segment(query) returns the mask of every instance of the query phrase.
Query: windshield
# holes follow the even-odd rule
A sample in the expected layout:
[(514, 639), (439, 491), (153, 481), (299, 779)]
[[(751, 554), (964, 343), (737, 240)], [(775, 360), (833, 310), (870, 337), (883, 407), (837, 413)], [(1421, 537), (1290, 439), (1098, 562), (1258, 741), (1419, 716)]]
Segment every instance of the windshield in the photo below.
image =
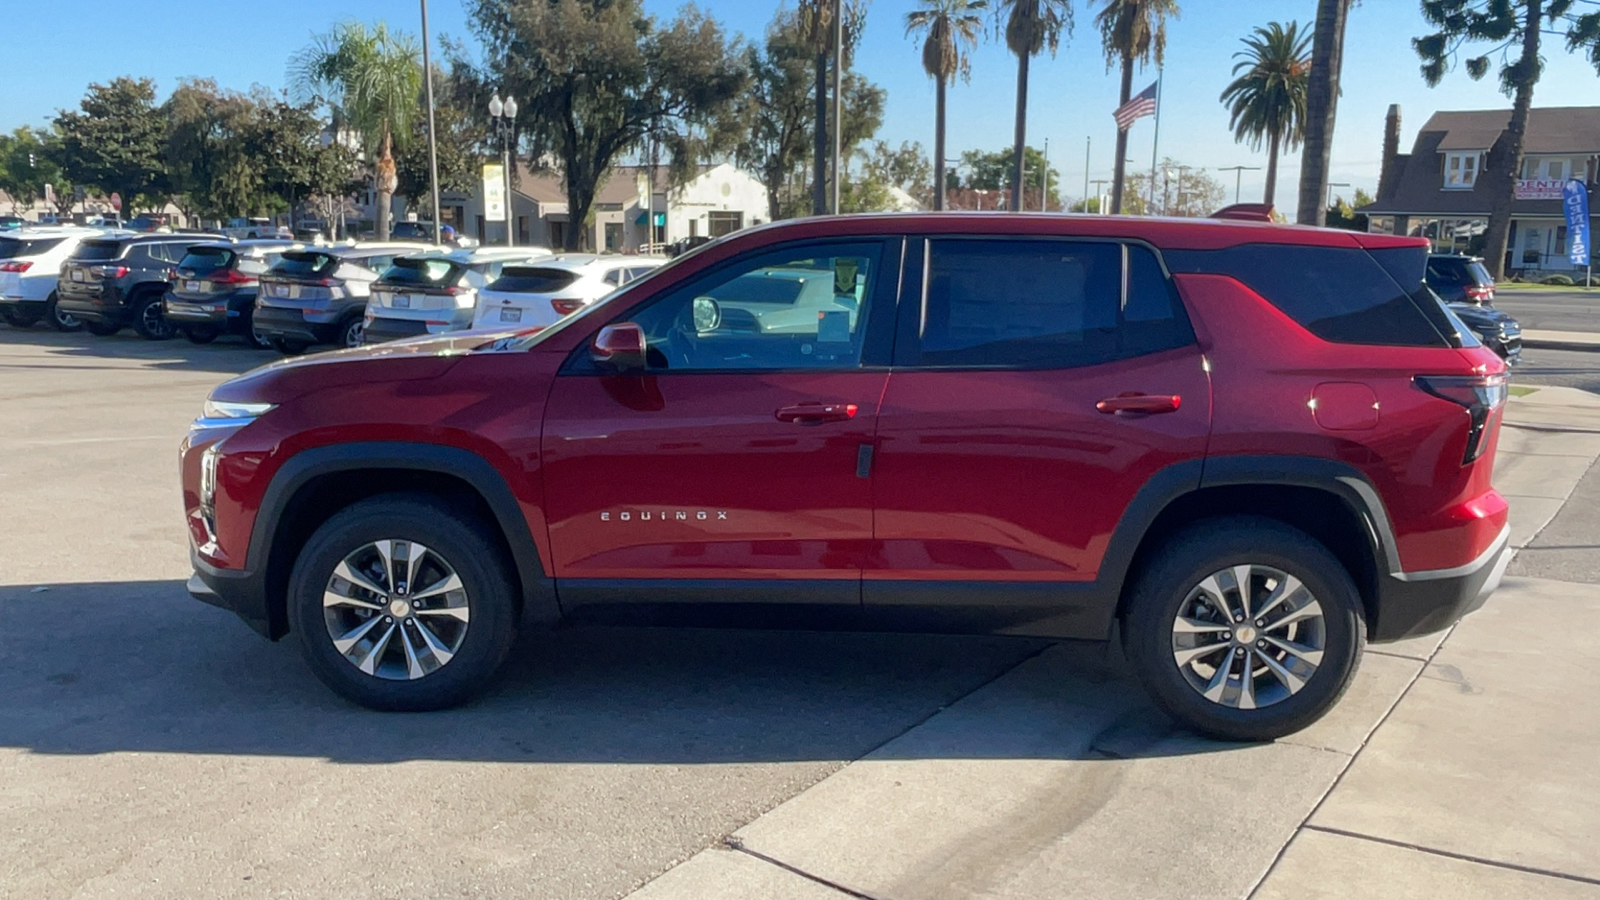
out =
[(190, 249), (179, 263), (179, 268), (197, 271), (207, 271), (228, 268), (236, 257), (232, 250), (224, 248), (201, 247)]

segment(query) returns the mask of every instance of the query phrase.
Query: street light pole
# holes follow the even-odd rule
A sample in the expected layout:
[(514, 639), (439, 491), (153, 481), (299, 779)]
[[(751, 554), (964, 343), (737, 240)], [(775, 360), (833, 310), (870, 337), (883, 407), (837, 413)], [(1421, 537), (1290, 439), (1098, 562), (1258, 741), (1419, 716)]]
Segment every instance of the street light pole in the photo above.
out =
[(514, 122), (518, 109), (515, 99), (509, 95), (503, 102), (497, 94), (491, 97), (489, 104), (490, 115), (502, 144), (502, 162), (505, 185), (504, 192), (504, 210), (506, 233), (506, 247), (515, 246), (514, 219), (512, 208), (511, 145), (514, 133)]
[(429, 40), (427, 0), (420, 0), (421, 8), (421, 28), (427, 114), (430, 171), (430, 189), (433, 209), (434, 229), (434, 241), (436, 245), (442, 243), (443, 218), (439, 188), (434, 98)]
[(1261, 167), (1250, 167), (1242, 166), (1225, 167), (1221, 168), (1217, 171), (1235, 171), (1236, 175), (1236, 189), (1235, 204), (1239, 203), (1240, 199), (1240, 190), (1242, 182), (1242, 171), (1259, 171)]

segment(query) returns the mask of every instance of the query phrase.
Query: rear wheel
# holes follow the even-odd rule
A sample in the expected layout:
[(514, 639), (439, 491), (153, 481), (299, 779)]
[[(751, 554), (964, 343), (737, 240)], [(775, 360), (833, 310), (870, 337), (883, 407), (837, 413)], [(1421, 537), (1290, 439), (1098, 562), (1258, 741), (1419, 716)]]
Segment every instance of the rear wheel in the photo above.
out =
[(220, 333), (219, 329), (213, 326), (188, 326), (182, 329), (183, 336), (194, 344), (207, 344), (216, 340)]
[(246, 321), (246, 339), (254, 348), (265, 350), (274, 349), (272, 339), (257, 330), (252, 317)]
[(0, 307), (0, 317), (9, 325), (15, 328), (23, 329), (30, 328), (38, 321), (37, 317), (23, 313), (18, 310), (7, 307)]
[(176, 330), (171, 322), (166, 319), (162, 307), (162, 296), (154, 292), (145, 292), (134, 304), (133, 327), (140, 336), (148, 340), (168, 340), (175, 336)]
[(85, 321), (83, 324), (85, 329), (92, 335), (104, 337), (114, 335), (120, 330), (120, 326), (110, 324), (101, 322)]
[(1204, 734), (1227, 740), (1264, 741), (1300, 731), (1324, 715), (1340, 698), (1355, 673), (1365, 640), (1361, 601), (1349, 573), (1323, 545), (1301, 531), (1270, 519), (1228, 516), (1195, 524), (1173, 536), (1157, 553), (1147, 556), (1148, 566), (1133, 587), (1124, 621), (1124, 645), (1140, 679), (1158, 706), (1180, 722)]
[(364, 318), (359, 315), (350, 317), (341, 323), (339, 331), (339, 343), (346, 348), (354, 348), (362, 346), (364, 342)]
[(365, 500), (335, 515), (315, 532), (296, 561), (287, 595), (291, 622), (309, 666), (333, 691), (361, 705), (380, 710), (415, 711), (446, 708), (466, 702), (486, 689), (512, 645), (518, 620), (514, 581), (483, 524), (426, 495), (396, 494)]
[(47, 299), (46, 312), (46, 319), (52, 327), (61, 332), (73, 332), (82, 330), (83, 322), (75, 317), (59, 309), (57, 293), (52, 292)]

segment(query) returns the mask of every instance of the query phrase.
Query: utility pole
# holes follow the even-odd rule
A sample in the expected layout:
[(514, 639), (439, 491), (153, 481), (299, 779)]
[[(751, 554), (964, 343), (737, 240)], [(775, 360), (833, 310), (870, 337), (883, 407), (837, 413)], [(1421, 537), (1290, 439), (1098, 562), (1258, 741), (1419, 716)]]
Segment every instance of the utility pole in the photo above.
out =
[(1092, 147), (1092, 137), (1086, 137), (1086, 145), (1084, 175), (1084, 211), (1088, 212), (1088, 191), (1090, 180), (1090, 155)]
[(434, 96), (429, 45), (429, 40), (427, 0), (421, 0), (421, 34), (424, 70), (430, 170), (430, 187), (433, 209), (434, 231), (434, 245), (442, 244), (443, 213), (441, 205), (438, 174), (437, 149)]
[(1259, 171), (1261, 167), (1239, 166), (1232, 167), (1227, 167), (1219, 168), (1218, 172), (1234, 171), (1236, 174), (1236, 188), (1235, 203), (1240, 203), (1240, 190), (1242, 182), (1242, 171)]
[(1042, 186), (1041, 195), (1041, 212), (1048, 212), (1048, 194), (1050, 170), (1049, 159), (1049, 140), (1047, 136), (1044, 141), (1043, 158)]

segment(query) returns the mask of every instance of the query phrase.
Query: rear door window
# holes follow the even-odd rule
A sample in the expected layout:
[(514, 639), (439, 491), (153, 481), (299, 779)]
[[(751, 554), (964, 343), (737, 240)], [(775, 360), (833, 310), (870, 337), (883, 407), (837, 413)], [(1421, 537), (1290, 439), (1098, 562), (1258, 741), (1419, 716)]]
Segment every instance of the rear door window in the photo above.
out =
[(1220, 274), (1234, 277), (1320, 339), (1338, 343), (1398, 346), (1449, 346), (1449, 341), (1432, 322), (1434, 317), (1414, 300), (1426, 268), (1425, 248), (1400, 248), (1406, 259), (1395, 266), (1406, 287), (1373, 256), (1361, 248), (1258, 244), (1249, 244), (1216, 251), (1167, 251), (1164, 255), (1171, 270), (1179, 273)]
[(897, 363), (930, 367), (1013, 368), (1064, 368), (1096, 364), (1191, 344), (1194, 339), (1188, 320), (1156, 257), (1148, 248), (1109, 242), (940, 238), (928, 241), (927, 276), (918, 325), (919, 341), (897, 353)]

